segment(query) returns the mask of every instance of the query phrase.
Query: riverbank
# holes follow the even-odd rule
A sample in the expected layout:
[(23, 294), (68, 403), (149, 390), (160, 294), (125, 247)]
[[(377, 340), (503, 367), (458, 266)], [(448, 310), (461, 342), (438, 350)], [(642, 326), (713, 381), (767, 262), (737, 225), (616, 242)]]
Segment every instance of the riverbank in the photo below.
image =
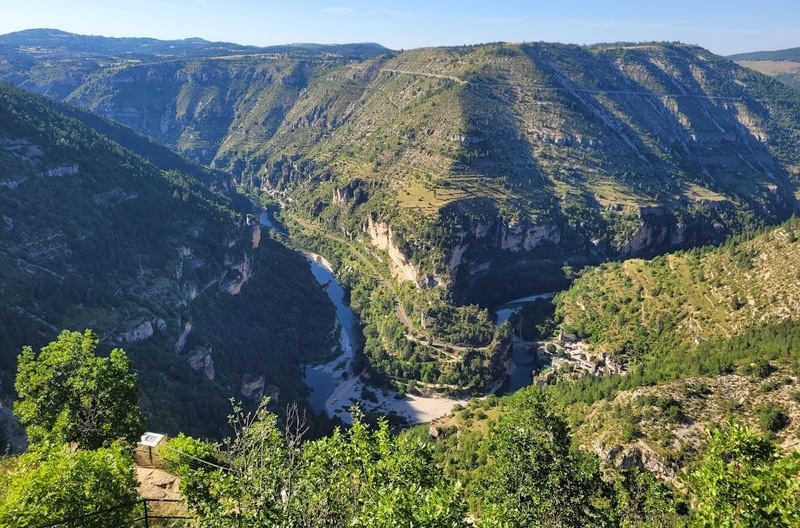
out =
[(364, 378), (366, 370), (354, 375), (351, 371), (354, 349), (344, 328), (342, 327), (340, 337), (341, 354), (326, 364), (306, 367), (305, 374), (306, 381), (313, 389), (311, 400), (313, 409), (318, 412), (324, 410), (329, 417), (338, 416), (344, 423), (352, 423), (350, 408), (357, 404), (362, 411), (373, 414), (401, 417), (409, 424), (425, 423), (447, 415), (456, 404), (465, 405), (470, 399), (447, 398), (436, 395), (406, 395), (402, 397), (395, 391), (370, 387)]
[(303, 249), (316, 280), (325, 290), (335, 307), (341, 329), (339, 343), (342, 354), (325, 364), (305, 367), (305, 381), (312, 389), (310, 401), (315, 412), (326, 412), (330, 417), (337, 416), (346, 423), (351, 423), (350, 408), (356, 404), (365, 412), (382, 415), (402, 417), (407, 423), (424, 423), (441, 417), (449, 413), (454, 405), (467, 403), (468, 399), (447, 398), (436, 395), (406, 395), (400, 398), (398, 392), (370, 387), (363, 377), (365, 371), (353, 373), (351, 368), (357, 345), (355, 316), (344, 300), (344, 291), (334, 276), (331, 263), (321, 255)]
[[(410, 424), (430, 422), (450, 413), (455, 405), (464, 405), (469, 402), (469, 398), (447, 398), (437, 394), (417, 395), (408, 394), (401, 396), (395, 391), (370, 387), (364, 377), (366, 370), (359, 373), (351, 372), (359, 337), (355, 316), (345, 301), (344, 291), (333, 274), (333, 265), (323, 256), (304, 249), (300, 249), (309, 262), (313, 276), (324, 289), (336, 308), (337, 320), (340, 327), (339, 345), (341, 352), (336, 358), (324, 364), (304, 367), (305, 382), (313, 390), (309, 400), (315, 412), (324, 412), (331, 417), (337, 416), (346, 423), (351, 423), (350, 408), (357, 404), (362, 411), (372, 414), (398, 417)], [(531, 383), (529, 358), (523, 358), (521, 350), (509, 359), (507, 380), (514, 380), (513, 390)], [(554, 292), (517, 299), (498, 307), (496, 324), (501, 324), (525, 303), (541, 298), (554, 297)], [(262, 213), (259, 217), (261, 224), (268, 227), (274, 227), (267, 213)], [(496, 392), (507, 382), (501, 379), (488, 394)]]
[(363, 412), (387, 416), (401, 417), (409, 424), (427, 423), (450, 413), (456, 404), (464, 405), (469, 402), (469, 398), (459, 399), (427, 395), (414, 395), (408, 394), (398, 399), (398, 392), (366, 386), (362, 376), (357, 376), (350, 380), (343, 382), (326, 403), (326, 411), (329, 416), (337, 416), (346, 423), (351, 423), (350, 408), (356, 403)]
[(311, 260), (323, 267), (324, 269), (333, 274), (333, 268), (331, 263), (323, 256), (306, 250), (302, 250), (303, 255), (307, 257), (306, 258)]
[[(365, 412), (388, 416), (395, 416), (403, 419), (410, 424), (426, 423), (442, 417), (450, 413), (455, 405), (466, 405), (471, 398), (449, 398), (436, 395), (405, 395), (401, 398), (396, 391), (371, 387), (362, 377), (363, 373), (353, 376), (351, 372), (342, 369), (330, 370), (330, 366), (334, 364), (340, 365), (353, 357), (344, 353), (326, 366), (318, 367), (326, 369), (337, 379), (337, 383), (325, 401), (324, 410), (330, 417), (337, 416), (346, 423), (351, 423), (350, 408), (356, 404)], [(501, 393), (508, 394), (532, 384), (532, 375), (535, 364), (535, 351), (530, 350), (532, 343), (514, 337), (512, 347), (512, 353), (507, 364), (507, 377), (497, 382), (487, 394)], [(549, 292), (513, 300), (497, 308), (496, 324), (500, 325), (525, 304), (540, 299), (552, 298), (557, 292)], [(306, 256), (323, 267), (324, 257), (306, 251)]]

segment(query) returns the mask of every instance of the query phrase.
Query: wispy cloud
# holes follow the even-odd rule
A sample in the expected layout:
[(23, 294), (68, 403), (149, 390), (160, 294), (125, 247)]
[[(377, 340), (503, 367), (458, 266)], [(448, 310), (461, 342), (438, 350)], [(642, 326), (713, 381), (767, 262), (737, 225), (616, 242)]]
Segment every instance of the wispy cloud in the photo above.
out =
[(402, 18), (410, 18), (412, 15), (394, 10), (390, 9), (379, 9), (378, 12), (381, 13), (389, 15), (393, 17)]
[(351, 14), (356, 12), (354, 8), (346, 7), (339, 6), (337, 7), (331, 7), (320, 10), (325, 13), (336, 14)]

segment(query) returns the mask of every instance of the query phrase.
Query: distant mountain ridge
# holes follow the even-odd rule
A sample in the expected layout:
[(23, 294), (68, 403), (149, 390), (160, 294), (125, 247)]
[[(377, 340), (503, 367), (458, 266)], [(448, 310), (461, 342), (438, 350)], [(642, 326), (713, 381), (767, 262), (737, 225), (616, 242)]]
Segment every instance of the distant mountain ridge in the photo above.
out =
[(108, 55), (114, 56), (123, 55), (169, 55), (176, 56), (201, 53), (208, 54), (244, 52), (252, 52), (257, 47), (217, 42), (211, 42), (198, 38), (192, 38), (177, 40), (163, 40), (139, 37), (108, 37), (92, 35), (80, 35), (53, 29), (29, 29), (0, 36), (0, 46), (14, 47), (20, 51), (42, 54), (52, 57), (68, 56), (73, 58), (77, 55), (101, 56)]
[(77, 55), (90, 56), (162, 56), (171, 57), (228, 55), (238, 53), (245, 54), (287, 52), (294, 50), (319, 50), (333, 52), (361, 50), (366, 53), (371, 49), (383, 52), (387, 49), (377, 43), (350, 44), (346, 45), (306, 43), (258, 47), (253, 45), (243, 45), (225, 42), (212, 42), (198, 37), (174, 40), (164, 40), (140, 37), (109, 37), (93, 35), (80, 35), (59, 30), (42, 28), (26, 30), (0, 35), (0, 46), (13, 47), (20, 51), (45, 55), (51, 57), (66, 57), (73, 58)]
[(784, 61), (800, 61), (800, 47), (796, 47), (781, 50), (763, 51), (749, 52), (730, 55), (727, 58), (734, 61), (759, 61), (763, 60)]
[(742, 65), (771, 76), (791, 87), (800, 90), (800, 48), (789, 48), (789, 49), (770, 51), (763, 51), (737, 54), (728, 57)]

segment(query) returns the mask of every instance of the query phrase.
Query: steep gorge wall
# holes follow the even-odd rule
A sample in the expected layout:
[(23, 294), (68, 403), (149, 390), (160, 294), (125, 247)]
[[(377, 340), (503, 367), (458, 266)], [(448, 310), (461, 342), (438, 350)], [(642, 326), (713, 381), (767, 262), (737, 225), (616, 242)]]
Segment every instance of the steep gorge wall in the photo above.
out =
[[(758, 75), (697, 47), (668, 44), (573, 46), (539, 43), (414, 50), (361, 61), (282, 56), (183, 59), (111, 68), (88, 77), (72, 93), (69, 100), (120, 121), (201, 162), (232, 169), (241, 185), (271, 189), (336, 229), (343, 214), (357, 216), (350, 230), (360, 229), (384, 252), (396, 278), (425, 286), (452, 282), (468, 261), (469, 275), (494, 263), (487, 253), (499, 251), (503, 260), (545, 258), (549, 247), (554, 259), (577, 254), (596, 259), (624, 257), (717, 240), (726, 233), (759, 220), (778, 221), (795, 210), (800, 156), (789, 147), (800, 139), (795, 123), (797, 101)], [(505, 211), (477, 221), (467, 217), (453, 233), (439, 265), (431, 265), (431, 244), (404, 230), (408, 217), (427, 216), (435, 222), (444, 209), (474, 197), (486, 198)], [(592, 226), (567, 206), (576, 202), (591, 215)], [(624, 226), (613, 225), (613, 212), (622, 209), (629, 217)], [(362, 211), (384, 210), (384, 202), (392, 212), (373, 219)], [(744, 211), (738, 218), (731, 208)]]

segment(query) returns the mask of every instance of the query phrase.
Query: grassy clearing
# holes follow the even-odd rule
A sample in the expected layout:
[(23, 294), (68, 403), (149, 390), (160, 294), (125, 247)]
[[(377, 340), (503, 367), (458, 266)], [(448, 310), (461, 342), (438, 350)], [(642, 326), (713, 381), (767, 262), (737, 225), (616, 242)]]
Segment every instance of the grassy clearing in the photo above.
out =
[(437, 179), (432, 182), (422, 181), (415, 182), (398, 193), (398, 201), (401, 208), (420, 210), (426, 214), (436, 214), (443, 206), (458, 200), (473, 198), (488, 198), (498, 201), (508, 200), (513, 197), (511, 193), (495, 182), (477, 177), (461, 176), (453, 176)]
[(598, 180), (592, 183), (592, 191), (599, 204), (604, 207), (619, 205), (633, 208), (641, 206), (645, 206), (653, 204), (653, 202), (640, 194), (638, 194), (626, 185), (610, 180)]
[(711, 190), (693, 183), (689, 183), (684, 186), (683, 195), (690, 200), (695, 201), (723, 202), (727, 200), (726, 197)]
[(765, 60), (761, 61), (737, 61), (740, 65), (754, 70), (764, 74), (772, 76), (780, 74), (790, 74), (800, 71), (800, 62), (788, 61), (780, 61)]

